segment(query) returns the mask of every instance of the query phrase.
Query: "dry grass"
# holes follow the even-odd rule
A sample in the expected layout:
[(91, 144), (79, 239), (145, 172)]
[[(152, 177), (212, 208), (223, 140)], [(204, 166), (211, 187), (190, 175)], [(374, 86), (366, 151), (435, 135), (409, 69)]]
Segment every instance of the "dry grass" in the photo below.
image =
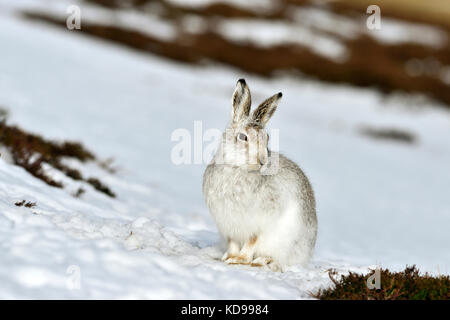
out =
[(377, 128), (363, 127), (358, 131), (362, 134), (373, 139), (381, 140), (385, 140), (403, 143), (412, 144), (416, 142), (416, 138), (415, 135), (407, 131), (394, 128)]
[(15, 206), (22, 207), (22, 206), (28, 208), (33, 208), (37, 205), (36, 204), (35, 202), (25, 201), (27, 200), (23, 200), (19, 202), (17, 202), (16, 201)]
[(367, 275), (362, 275), (350, 272), (348, 275), (342, 277), (339, 281), (335, 279), (335, 272), (330, 271), (329, 275), (335, 286), (325, 290), (321, 290), (313, 296), (319, 299), (326, 300), (450, 300), (450, 276), (444, 276), (434, 277), (427, 274), (421, 275), (418, 269), (414, 266), (411, 267), (406, 267), (404, 271), (400, 272), (392, 272), (386, 269), (379, 270), (380, 274), (380, 289), (369, 289), (367, 285), (367, 279), (375, 273), (375, 269)]
[(54, 187), (63, 188), (63, 184), (55, 180), (46, 173), (42, 164), (47, 164), (59, 170), (72, 179), (86, 182), (99, 191), (111, 197), (116, 197), (113, 192), (96, 178), (84, 178), (81, 173), (76, 169), (71, 168), (63, 163), (63, 158), (72, 158), (83, 162), (96, 160), (94, 154), (79, 143), (75, 142), (66, 142), (60, 143), (46, 140), (40, 136), (28, 133), (18, 127), (8, 125), (4, 117), (0, 122), (0, 145), (5, 146), (10, 153), (15, 165), (20, 166), (35, 177)]

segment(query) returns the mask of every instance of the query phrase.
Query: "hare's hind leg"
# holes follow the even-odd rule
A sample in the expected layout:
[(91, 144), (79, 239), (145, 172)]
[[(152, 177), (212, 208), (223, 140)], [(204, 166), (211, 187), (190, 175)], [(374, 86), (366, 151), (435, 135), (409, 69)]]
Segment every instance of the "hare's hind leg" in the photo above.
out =
[(254, 256), (256, 243), (258, 238), (256, 237), (258, 236), (252, 236), (249, 240), (245, 242), (243, 246), (237, 255), (231, 256), (230, 256), (224, 260), (226, 263), (231, 264), (250, 264), (252, 261)]
[(261, 257), (257, 257), (251, 262), (251, 266), (254, 267), (268, 267), (271, 271), (278, 272), (282, 272), (283, 270), (280, 264), (275, 261), (270, 257), (266, 256), (259, 256)]

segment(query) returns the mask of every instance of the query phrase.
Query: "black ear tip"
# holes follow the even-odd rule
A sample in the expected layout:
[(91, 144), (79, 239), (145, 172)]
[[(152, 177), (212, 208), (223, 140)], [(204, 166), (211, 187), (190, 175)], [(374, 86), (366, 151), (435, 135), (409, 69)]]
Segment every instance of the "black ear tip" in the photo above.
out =
[(245, 84), (246, 84), (245, 79), (242, 78), (238, 80), (238, 83)]
[(277, 94), (278, 98), (281, 98), (283, 96), (282, 92), (280, 92)]

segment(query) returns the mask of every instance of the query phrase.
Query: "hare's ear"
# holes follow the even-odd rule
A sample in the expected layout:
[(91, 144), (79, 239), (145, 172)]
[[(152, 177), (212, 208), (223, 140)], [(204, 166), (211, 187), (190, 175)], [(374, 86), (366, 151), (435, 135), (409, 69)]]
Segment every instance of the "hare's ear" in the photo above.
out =
[(280, 93), (274, 95), (266, 100), (260, 104), (256, 110), (255, 109), (252, 115), (253, 121), (259, 124), (263, 127), (264, 127), (272, 116), (276, 109), (278, 105), (278, 102), (282, 96), (282, 92), (278, 92)]
[(237, 83), (232, 99), (232, 118), (233, 122), (237, 122), (243, 118), (244, 116), (248, 116), (250, 112), (251, 102), (251, 97), (249, 88), (246, 83), (244, 79), (240, 79)]

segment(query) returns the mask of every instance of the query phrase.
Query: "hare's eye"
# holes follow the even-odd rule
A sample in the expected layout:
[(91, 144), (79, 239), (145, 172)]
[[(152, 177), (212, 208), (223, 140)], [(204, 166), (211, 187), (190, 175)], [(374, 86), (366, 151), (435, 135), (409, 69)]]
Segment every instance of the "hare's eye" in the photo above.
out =
[(242, 141), (247, 141), (247, 136), (245, 134), (241, 133), (238, 134), (238, 139)]

